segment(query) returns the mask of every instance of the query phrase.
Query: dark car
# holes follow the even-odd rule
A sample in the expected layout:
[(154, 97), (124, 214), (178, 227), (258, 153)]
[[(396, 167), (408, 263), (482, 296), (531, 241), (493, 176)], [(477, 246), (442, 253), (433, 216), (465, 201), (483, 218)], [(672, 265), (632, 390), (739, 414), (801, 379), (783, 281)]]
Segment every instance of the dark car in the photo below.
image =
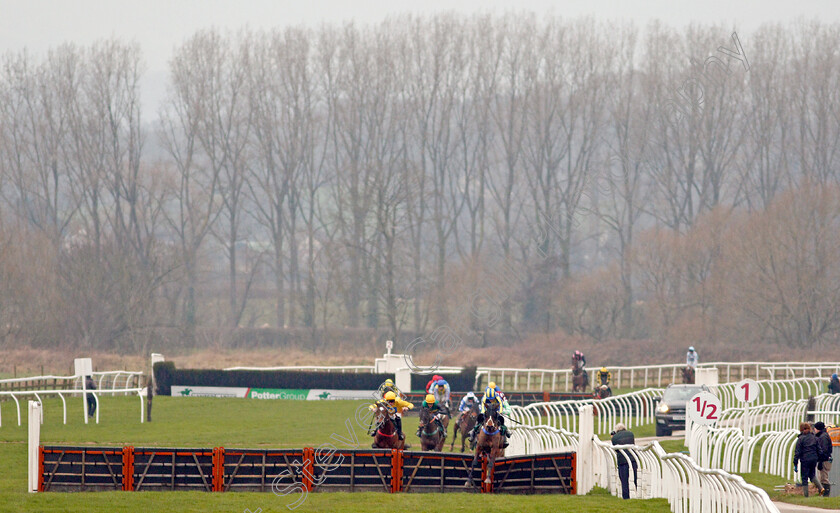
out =
[(655, 415), (656, 423), (656, 436), (669, 436), (676, 429), (685, 429), (686, 409), (686, 405), (689, 399), (701, 391), (710, 391), (706, 385), (682, 384), (670, 384), (665, 390), (662, 397), (659, 399)]

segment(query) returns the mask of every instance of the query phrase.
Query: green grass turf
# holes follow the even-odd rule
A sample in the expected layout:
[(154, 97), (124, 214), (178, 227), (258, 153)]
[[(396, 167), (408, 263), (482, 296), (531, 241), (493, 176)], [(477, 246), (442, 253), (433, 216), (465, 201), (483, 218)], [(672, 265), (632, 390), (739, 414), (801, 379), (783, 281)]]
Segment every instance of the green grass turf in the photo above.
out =
[[(365, 402), (347, 401), (295, 401), (199, 398), (155, 397), (152, 423), (139, 423), (140, 403), (136, 397), (102, 397), (99, 424), (84, 424), (80, 397), (68, 399), (68, 425), (62, 425), (61, 400), (45, 399), (45, 417), (41, 433), (42, 445), (96, 444), (101, 446), (264, 447), (315, 447), (328, 441), (340, 448), (351, 448), (357, 441), (360, 448), (370, 447), (371, 439), (354, 420), (354, 411)], [(263, 493), (148, 492), (26, 493), (26, 405), (21, 404), (23, 425), (18, 428), (14, 402), (2, 402), (0, 406), (3, 424), (0, 428), (0, 513), (25, 511), (74, 513), (91, 512), (220, 512), (237, 513), (261, 509), (262, 513), (289, 511), (285, 506), (292, 498)], [(504, 512), (574, 510), (580, 512), (624, 511), (631, 512), (668, 512), (666, 500), (622, 501), (600, 490), (584, 497), (556, 495), (525, 496), (500, 494), (492, 497), (475, 494), (447, 494), (443, 497), (426, 494), (346, 493), (312, 493), (296, 512), (402, 511), (427, 512), (431, 508), (459, 512), (487, 509)], [(404, 429), (410, 442), (415, 441), (416, 415), (404, 418)], [(348, 432), (347, 419), (353, 432)]]

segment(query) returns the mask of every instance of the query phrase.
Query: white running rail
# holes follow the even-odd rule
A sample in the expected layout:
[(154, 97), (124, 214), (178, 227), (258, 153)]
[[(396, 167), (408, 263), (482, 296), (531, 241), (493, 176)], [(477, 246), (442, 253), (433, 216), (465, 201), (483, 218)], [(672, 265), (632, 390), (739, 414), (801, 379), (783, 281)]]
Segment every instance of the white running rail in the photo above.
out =
[(808, 398), (745, 408), (731, 408), (725, 409), (715, 427), (689, 425), (686, 436), (686, 443), (693, 458), (703, 467), (717, 468), (732, 472), (747, 473), (753, 471), (753, 462), (756, 451), (760, 450), (757, 471), (791, 479), (795, 478), (792, 468), (793, 453), (799, 425), (808, 415), (812, 415), (815, 421), (821, 420), (828, 424), (835, 424), (840, 416), (840, 395), (823, 394), (814, 398), (814, 407), (810, 410)]
[[(727, 512), (736, 513), (779, 513), (778, 509), (764, 490), (749, 484), (740, 477), (721, 470), (701, 468), (688, 456), (681, 454), (667, 454), (656, 440), (644, 446), (629, 445), (613, 446), (607, 442), (601, 442), (596, 435), (593, 439), (593, 453), (590, 464), (594, 477), (591, 482), (606, 489), (615, 496), (621, 496), (621, 487), (617, 471), (617, 457), (619, 452), (638, 462), (638, 479), (635, 487), (632, 468), (630, 474), (630, 498), (666, 498), (673, 513), (687, 513)], [(578, 465), (583, 464), (579, 455)]]
[[(827, 378), (800, 378), (796, 379), (770, 380), (758, 380), (759, 394), (754, 402), (756, 405), (776, 403), (801, 399), (819, 395), (825, 393), (828, 383)], [(735, 389), (738, 383), (725, 383), (727, 384), (715, 385), (710, 387), (721, 400), (723, 409), (734, 408), (742, 404), (735, 396)]]
[(577, 452), (579, 444), (579, 434), (549, 426), (528, 426), (516, 425), (511, 428), (510, 446), (505, 451), (506, 456), (513, 456), (550, 453), (565, 452)]
[[(828, 378), (833, 373), (840, 373), (840, 362), (712, 362), (699, 364), (700, 368), (718, 368), (720, 383), (736, 382), (745, 378), (774, 380), (807, 377)], [(536, 390), (571, 391), (571, 369), (544, 369), (502, 368), (478, 367), (476, 375), (476, 389), (482, 389), (489, 381), (494, 381), (507, 391), (532, 391)], [(670, 383), (682, 382), (682, 370), (685, 364), (665, 364), (661, 365), (627, 366), (606, 366), (612, 374), (614, 388), (662, 387)], [(587, 370), (591, 379), (601, 366), (588, 366)]]
[[(20, 399), (29, 396), (33, 396), (38, 402), (43, 404), (42, 397), (55, 396), (61, 399), (63, 412), (63, 422), (66, 426), (67, 420), (67, 404), (65, 396), (80, 396), (86, 392), (84, 390), (37, 390), (15, 391), (0, 391), (0, 398), (9, 397), (15, 402), (17, 414), (17, 422), (19, 427), (21, 424), (21, 418)], [(143, 423), (145, 419), (145, 398), (146, 388), (118, 388), (120, 389), (90, 390), (86, 391), (93, 399), (96, 403), (96, 423), (99, 424), (99, 396), (108, 394), (112, 395), (123, 394), (137, 394), (140, 400), (140, 422)], [(0, 427), (2, 427), (2, 408), (0, 408)], [(43, 424), (43, 407), (41, 410), (41, 421)], [(87, 413), (85, 410), (84, 414), (86, 417)]]
[[(111, 389), (122, 388), (125, 392), (134, 385), (138, 387), (142, 386), (142, 379), (145, 374), (141, 371), (134, 371), (117, 370), (113, 371), (93, 372), (92, 377), (99, 389)], [(41, 386), (33, 387), (39, 389), (49, 389), (49, 381), (57, 382), (61, 381), (63, 385), (72, 383), (72, 389), (82, 389), (81, 383), (82, 377), (73, 375), (65, 376), (46, 375), (39, 376), (4, 379), (0, 380), (0, 390), (12, 388), (18, 386), (24, 389), (26, 383), (35, 383)], [(66, 388), (61, 388), (61, 390), (66, 390)]]
[(593, 405), (597, 422), (597, 433), (608, 433), (617, 422), (623, 423), (630, 429), (637, 425), (649, 424), (655, 421), (655, 399), (662, 396), (663, 389), (651, 388), (629, 393), (598, 400), (590, 399), (533, 403), (525, 407), (511, 406), (511, 418), (524, 426), (548, 426), (573, 432), (577, 429), (578, 412), (580, 407), (586, 405)]

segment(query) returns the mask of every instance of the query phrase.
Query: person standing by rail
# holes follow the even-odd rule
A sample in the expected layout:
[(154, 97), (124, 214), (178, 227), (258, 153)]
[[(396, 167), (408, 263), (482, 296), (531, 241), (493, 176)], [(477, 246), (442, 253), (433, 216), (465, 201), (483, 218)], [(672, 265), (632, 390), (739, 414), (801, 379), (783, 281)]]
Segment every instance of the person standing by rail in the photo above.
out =
[(795, 447), (794, 459), (793, 461), (795, 474), (798, 470), (798, 464), (802, 464), (801, 471), (801, 483), (803, 487), (803, 493), (804, 497), (809, 497), (809, 480), (814, 483), (817, 487), (819, 494), (823, 495), (823, 488), (821, 483), (817, 479), (815, 473), (819, 458), (819, 448), (818, 443), (814, 435), (811, 431), (811, 426), (806, 422), (802, 422), (799, 427), (800, 431)]
[(833, 456), (832, 458), (833, 447), (831, 438), (827, 431), (824, 423), (821, 420), (814, 425), (816, 432), (815, 437), (818, 443), (819, 451), (819, 455), (817, 467), (820, 482), (824, 491), (822, 495), (828, 496), (830, 492), (831, 484), (830, 486), (829, 475), (832, 465)]
[[(617, 456), (618, 473), (622, 488), (622, 499), (629, 499), (629, 472), (631, 464), (633, 469), (634, 477), (634, 486), (638, 487), (637, 482), (637, 463), (633, 457), (626, 454), (629, 451), (619, 450)], [(635, 445), (635, 438), (633, 433), (627, 429), (623, 423), (617, 423), (612, 434), (611, 442), (613, 446), (622, 445)]]

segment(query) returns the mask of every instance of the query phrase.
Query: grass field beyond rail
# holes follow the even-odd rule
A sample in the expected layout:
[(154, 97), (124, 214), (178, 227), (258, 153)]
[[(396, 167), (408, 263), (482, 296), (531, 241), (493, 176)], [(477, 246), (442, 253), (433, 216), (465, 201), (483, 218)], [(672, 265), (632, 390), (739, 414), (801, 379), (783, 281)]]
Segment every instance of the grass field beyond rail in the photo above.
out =
[[(45, 399), (45, 417), (41, 434), (42, 445), (68, 445), (202, 447), (316, 447), (329, 441), (340, 448), (353, 448), (330, 439), (334, 433), (347, 440), (357, 441), (360, 448), (370, 447), (371, 439), (354, 419), (354, 411), (364, 403), (353, 401), (295, 401), (164, 397), (154, 399), (153, 423), (139, 424), (140, 404), (136, 397), (107, 397), (102, 399), (99, 424), (84, 425), (81, 398), (68, 399), (68, 425), (62, 425), (61, 400)], [(285, 506), (289, 498), (266, 493), (145, 492), (26, 493), (26, 446), (27, 430), (25, 405), (21, 404), (23, 425), (18, 428), (14, 402), (2, 402), (0, 406), (3, 424), (0, 428), (0, 512), (88, 513), (155, 512), (179, 513), (202, 512), (257, 513), (289, 511)], [(459, 494), (311, 493), (296, 512), (427, 512), (431, 511), (470, 512), (485, 510), (497, 512), (553, 512), (559, 510), (572, 510), (579, 513), (613, 511), (640, 512), (669, 512), (666, 500), (623, 501), (598, 490), (587, 496), (541, 495), (536, 496)], [(409, 441), (415, 441), (416, 417), (406, 417), (403, 425)]]

